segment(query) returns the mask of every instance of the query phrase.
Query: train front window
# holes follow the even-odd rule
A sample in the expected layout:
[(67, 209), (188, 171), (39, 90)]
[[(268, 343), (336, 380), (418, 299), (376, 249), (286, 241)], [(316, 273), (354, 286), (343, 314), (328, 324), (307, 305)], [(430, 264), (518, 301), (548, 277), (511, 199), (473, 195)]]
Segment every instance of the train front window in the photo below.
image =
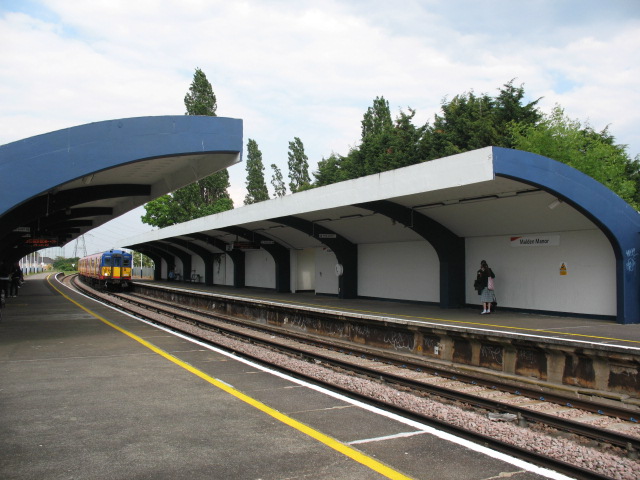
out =
[(103, 257), (103, 265), (109, 267), (107, 266), (111, 266), (111, 258), (110, 256), (107, 256)]
[(123, 257), (123, 266), (126, 267), (130, 267), (131, 265), (131, 258), (127, 257)]

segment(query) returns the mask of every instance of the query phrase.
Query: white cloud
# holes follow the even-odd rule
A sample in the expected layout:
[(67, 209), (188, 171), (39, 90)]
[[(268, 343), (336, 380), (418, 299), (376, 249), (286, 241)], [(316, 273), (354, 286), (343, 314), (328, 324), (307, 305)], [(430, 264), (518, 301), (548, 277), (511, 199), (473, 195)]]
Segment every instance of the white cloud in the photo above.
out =
[[(544, 97), (540, 104), (547, 112), (558, 102), (570, 117), (588, 121), (598, 130), (609, 124), (618, 141), (629, 144), (632, 156), (640, 152), (638, 72), (640, 9), (634, 3), (617, 0), (603, 4), (592, 0), (542, 1), (525, 3), (502, 0), (442, 2), (434, 0), (415, 0), (398, 3), (378, 1), (240, 1), (186, 0), (126, 2), (122, 0), (79, 2), (64, 0), (45, 0), (0, 6), (0, 95), (3, 107), (0, 117), (0, 144), (65, 127), (112, 118), (185, 113), (183, 101), (196, 67), (204, 70), (218, 98), (218, 115), (244, 119), (244, 137), (256, 140), (262, 152), (268, 186), (271, 176), (270, 163), (278, 164), (286, 177), (287, 143), (297, 136), (303, 140), (313, 170), (320, 159), (334, 152), (344, 154), (359, 140), (361, 117), (376, 96), (385, 96), (393, 112), (410, 107), (417, 110), (416, 123), (431, 120), (444, 98), (468, 91), (493, 94), (511, 78), (524, 85), (530, 100)], [(238, 207), (244, 199), (245, 169), (239, 164), (230, 169), (231, 192)]]

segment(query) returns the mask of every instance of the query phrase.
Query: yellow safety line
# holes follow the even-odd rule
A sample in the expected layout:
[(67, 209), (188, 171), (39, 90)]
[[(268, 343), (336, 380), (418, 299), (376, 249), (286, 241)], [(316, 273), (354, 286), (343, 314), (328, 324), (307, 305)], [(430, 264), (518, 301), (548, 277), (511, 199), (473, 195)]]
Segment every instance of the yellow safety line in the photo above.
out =
[(97, 319), (143, 345), (154, 352), (218, 388), (291, 427), (301, 432), (388, 478), (396, 480), (412, 479), (370, 457), (284, 414), (216, 379), (175, 357), (134, 334), (114, 324), (72, 299), (51, 283), (50, 276), (46, 278), (51, 287), (66, 299)]

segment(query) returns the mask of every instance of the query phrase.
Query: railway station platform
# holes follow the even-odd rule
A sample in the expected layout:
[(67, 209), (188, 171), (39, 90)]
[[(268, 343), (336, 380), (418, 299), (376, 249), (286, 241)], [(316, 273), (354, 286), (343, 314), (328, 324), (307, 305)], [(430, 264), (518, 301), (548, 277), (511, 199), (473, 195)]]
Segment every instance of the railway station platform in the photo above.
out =
[(640, 324), (619, 324), (614, 319), (608, 320), (576, 316), (562, 316), (515, 312), (497, 307), (495, 312), (488, 315), (480, 315), (481, 307), (475, 308), (443, 309), (438, 306), (412, 302), (376, 300), (359, 298), (351, 299), (340, 299), (334, 296), (317, 295), (305, 292), (293, 293), (283, 293), (257, 288), (246, 287), (241, 289), (219, 285), (209, 286), (199, 283), (142, 280), (137, 282), (160, 285), (175, 288), (208, 292), (216, 294), (235, 296), (269, 302), (278, 302), (305, 307), (328, 309), (353, 315), (361, 314), (386, 319), (410, 320), (445, 327), (459, 327), (498, 334), (520, 334), (538, 338), (542, 340), (552, 338), (559, 341), (584, 342), (591, 344), (620, 346), (640, 353)]
[(446, 439), (420, 425), (371, 409), (271, 372), (120, 313), (66, 289), (52, 277), (42, 275), (28, 277), (17, 298), (8, 299), (0, 326), (0, 479), (78, 478), (231, 479), (349, 479), (410, 478), (475, 480), (508, 476), (522, 480), (564, 477), (529, 467), (479, 448), (470, 448), (452, 438)]
[(482, 315), (474, 308), (446, 309), (431, 305), (397, 301), (384, 301), (361, 298), (347, 299), (303, 293), (281, 293), (253, 288), (237, 288), (165, 281), (161, 282), (136, 282), (134, 291), (172, 302), (212, 310), (218, 313), (291, 330), (315, 338), (320, 337), (342, 348), (361, 350), (373, 355), (383, 352), (401, 361), (407, 357), (424, 362), (431, 368), (442, 369), (442, 375), (471, 374), (488, 381), (505, 382), (515, 387), (530, 388), (537, 392), (554, 392), (568, 395), (572, 398), (624, 405), (635, 410), (640, 410), (640, 325), (592, 318), (528, 314), (498, 308), (494, 314)]

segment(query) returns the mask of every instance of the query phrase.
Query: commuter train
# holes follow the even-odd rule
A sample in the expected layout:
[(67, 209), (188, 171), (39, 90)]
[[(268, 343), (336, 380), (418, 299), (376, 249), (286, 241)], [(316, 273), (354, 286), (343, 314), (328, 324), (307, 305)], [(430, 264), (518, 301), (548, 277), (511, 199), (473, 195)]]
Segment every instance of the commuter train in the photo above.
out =
[(121, 250), (111, 250), (106, 252), (94, 254), (83, 258), (79, 260), (78, 272), (84, 282), (89, 284), (106, 288), (117, 289), (127, 289), (131, 283), (132, 257), (131, 253)]

